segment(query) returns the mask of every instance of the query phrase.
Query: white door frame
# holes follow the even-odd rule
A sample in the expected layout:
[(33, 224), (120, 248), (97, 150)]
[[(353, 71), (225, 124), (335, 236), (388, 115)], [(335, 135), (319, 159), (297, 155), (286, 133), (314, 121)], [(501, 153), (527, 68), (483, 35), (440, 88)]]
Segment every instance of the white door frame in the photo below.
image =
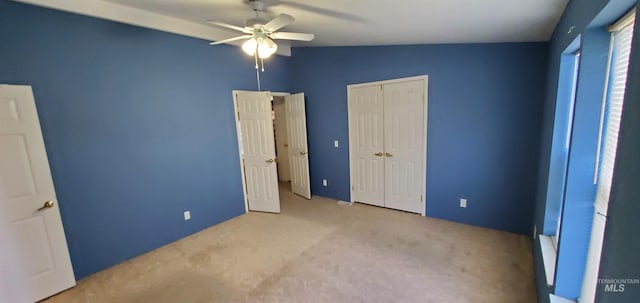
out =
[[(241, 133), (240, 126), (237, 113), (238, 113), (237, 105), (237, 101), (236, 94), (244, 92), (254, 92), (256, 91), (236, 90), (232, 90), (233, 104), (234, 108), (234, 112), (233, 112), (236, 129), (238, 147), (239, 161), (242, 182), (243, 194), (245, 209), (246, 214), (249, 210), (247, 194), (247, 188), (244, 167), (242, 159), (242, 152), (240, 144), (241, 140)], [(284, 92), (269, 92), (271, 96), (285, 96), (290, 95), (290, 93)], [(273, 98), (271, 98), (271, 102), (273, 102)]]
[[(426, 191), (427, 169), (427, 148), (428, 128), (427, 130), (428, 122), (428, 75), (417, 76), (393, 79), (371, 82), (353, 84), (347, 85), (347, 97), (348, 113), (352, 112), (349, 100), (351, 99), (350, 94), (352, 88), (382, 85), (409, 81), (422, 80), (425, 82), (425, 88), (424, 125), (425, 135), (423, 147), (424, 152), (423, 155), (423, 171), (422, 194), (424, 205), (420, 213), (422, 216), (426, 216)], [(351, 143), (353, 136), (351, 128), (349, 128), (349, 157), (350, 189), (350, 202), (355, 202), (353, 198), (353, 190), (354, 176), (351, 168), (354, 167)]]

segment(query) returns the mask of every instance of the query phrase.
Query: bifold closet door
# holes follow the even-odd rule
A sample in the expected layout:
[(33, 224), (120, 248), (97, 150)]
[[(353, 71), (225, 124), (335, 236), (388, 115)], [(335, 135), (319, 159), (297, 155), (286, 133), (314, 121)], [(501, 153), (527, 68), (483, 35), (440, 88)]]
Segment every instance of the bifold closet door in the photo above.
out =
[(425, 136), (424, 115), (425, 97), (425, 82), (420, 80), (383, 85), (384, 105), (384, 126), (385, 176), (384, 205), (387, 207), (412, 212), (420, 213), (424, 207), (422, 193), (424, 180), (423, 175), (424, 144)]
[(349, 92), (349, 119), (352, 179), (352, 200), (364, 203), (380, 206), (385, 206), (384, 183), (384, 141), (383, 134), (384, 130), (383, 95), (381, 85), (352, 88)]

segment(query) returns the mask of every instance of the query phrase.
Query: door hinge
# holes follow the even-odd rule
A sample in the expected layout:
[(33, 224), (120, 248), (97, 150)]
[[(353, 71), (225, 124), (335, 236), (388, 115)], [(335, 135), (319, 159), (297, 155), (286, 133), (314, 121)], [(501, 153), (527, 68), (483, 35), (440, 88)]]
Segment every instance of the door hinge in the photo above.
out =
[(420, 198), (420, 202), (423, 202), (423, 195), (421, 195)]
[(238, 110), (237, 115), (238, 122), (240, 119), (240, 113)]

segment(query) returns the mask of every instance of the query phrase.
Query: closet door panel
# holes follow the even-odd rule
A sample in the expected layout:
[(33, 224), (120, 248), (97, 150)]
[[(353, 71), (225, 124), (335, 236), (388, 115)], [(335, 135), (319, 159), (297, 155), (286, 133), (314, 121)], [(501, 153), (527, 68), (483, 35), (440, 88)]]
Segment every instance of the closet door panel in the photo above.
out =
[(352, 182), (352, 200), (373, 205), (384, 206), (384, 159), (383, 155), (384, 147), (383, 131), (384, 131), (383, 97), (381, 85), (352, 88), (349, 93), (349, 118)]
[(422, 172), (424, 152), (425, 128), (424, 130), (425, 83), (421, 80), (411, 81), (383, 85), (384, 113), (385, 181), (385, 206), (391, 208), (412, 212), (420, 213), (423, 207), (422, 186), (423, 179)]

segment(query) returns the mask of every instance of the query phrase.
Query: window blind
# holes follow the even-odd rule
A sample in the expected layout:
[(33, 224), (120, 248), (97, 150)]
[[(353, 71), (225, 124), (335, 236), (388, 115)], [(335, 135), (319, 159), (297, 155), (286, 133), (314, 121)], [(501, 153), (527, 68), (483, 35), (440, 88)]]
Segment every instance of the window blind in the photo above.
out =
[(603, 113), (601, 117), (600, 137), (598, 155), (596, 161), (600, 166), (596, 168), (596, 173), (600, 174), (593, 178), (597, 180), (597, 190), (591, 235), (586, 266), (581, 293), (578, 302), (590, 303), (595, 301), (595, 296), (605, 228), (607, 211), (608, 207), (617, 148), (618, 138), (626, 84), (635, 17), (634, 10), (610, 27), (612, 34), (612, 40), (609, 57), (610, 61), (607, 73), (608, 83), (603, 101)]
[(605, 119), (604, 123), (605, 127), (603, 142), (602, 152), (595, 207), (597, 212), (603, 215), (606, 215), (610, 192), (616, 155), (618, 136), (620, 125), (629, 64), (629, 60), (633, 35), (633, 27), (635, 14), (630, 14), (612, 27), (613, 32), (613, 36), (610, 72), (610, 81), (607, 89), (608, 101), (606, 106)]

